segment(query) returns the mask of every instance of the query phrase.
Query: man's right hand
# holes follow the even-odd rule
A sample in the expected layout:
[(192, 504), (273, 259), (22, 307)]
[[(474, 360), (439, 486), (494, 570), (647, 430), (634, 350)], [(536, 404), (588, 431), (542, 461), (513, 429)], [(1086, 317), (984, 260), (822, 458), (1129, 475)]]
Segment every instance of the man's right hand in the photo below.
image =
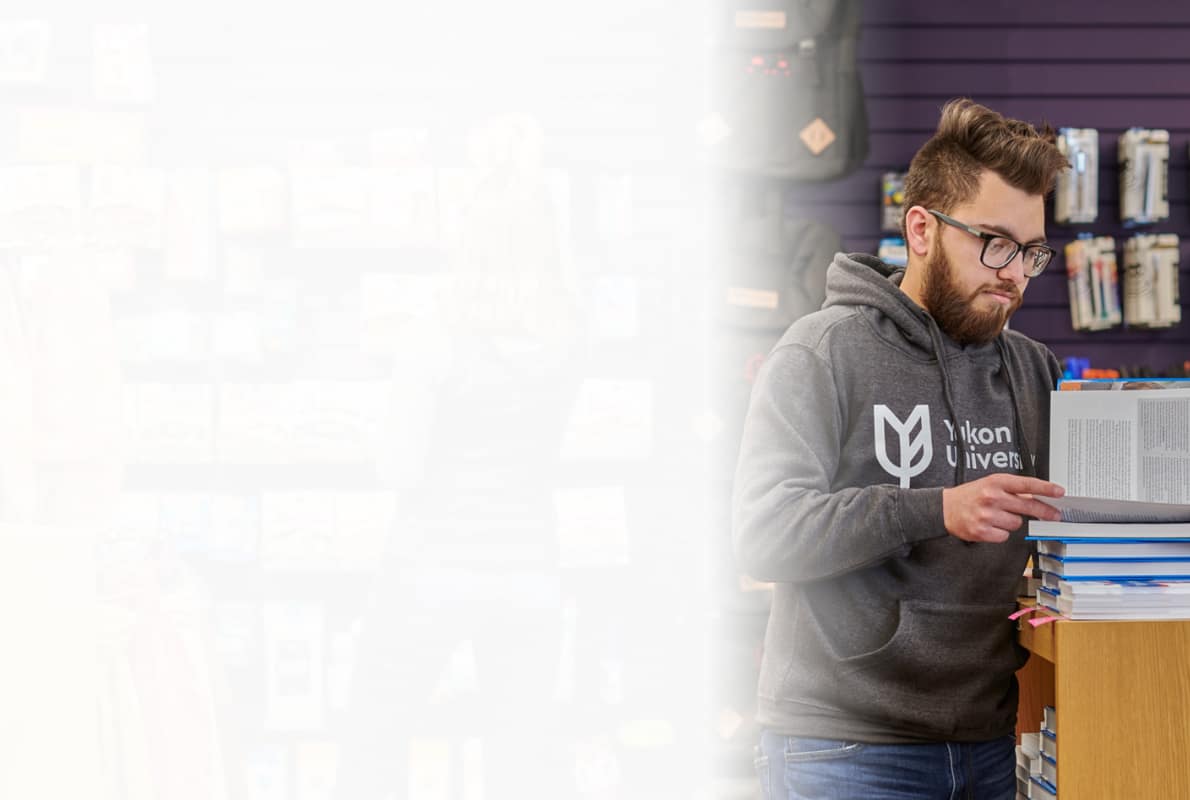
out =
[(944, 525), (951, 535), (968, 542), (1005, 542), (1010, 533), (1020, 528), (1026, 516), (1044, 520), (1058, 521), (1061, 515), (1054, 507), (1034, 499), (1034, 495), (1060, 497), (1065, 494), (1064, 488), (1054, 483), (1026, 476), (999, 473), (943, 490)]

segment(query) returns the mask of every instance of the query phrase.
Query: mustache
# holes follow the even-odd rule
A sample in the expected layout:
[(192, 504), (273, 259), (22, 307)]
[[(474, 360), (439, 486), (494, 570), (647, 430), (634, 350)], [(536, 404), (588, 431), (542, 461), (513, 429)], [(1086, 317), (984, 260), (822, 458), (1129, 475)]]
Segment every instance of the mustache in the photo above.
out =
[(1003, 282), (994, 284), (987, 284), (979, 288), (975, 293), (972, 298), (973, 299), (981, 293), (992, 291), (1008, 295), (1012, 298), (1014, 302), (1019, 302), (1022, 298), (1020, 290), (1016, 284), (1009, 282)]

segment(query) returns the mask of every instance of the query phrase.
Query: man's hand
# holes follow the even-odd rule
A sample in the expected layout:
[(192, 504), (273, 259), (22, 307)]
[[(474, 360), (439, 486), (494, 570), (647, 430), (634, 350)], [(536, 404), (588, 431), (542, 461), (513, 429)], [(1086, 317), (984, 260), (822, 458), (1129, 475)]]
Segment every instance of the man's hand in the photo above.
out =
[(1034, 494), (1060, 498), (1066, 491), (1057, 484), (1031, 477), (1007, 474), (993, 474), (943, 491), (944, 526), (951, 535), (968, 542), (1003, 542), (1022, 525), (1024, 515), (1052, 521), (1060, 520), (1060, 513), (1051, 506), (1033, 498)]

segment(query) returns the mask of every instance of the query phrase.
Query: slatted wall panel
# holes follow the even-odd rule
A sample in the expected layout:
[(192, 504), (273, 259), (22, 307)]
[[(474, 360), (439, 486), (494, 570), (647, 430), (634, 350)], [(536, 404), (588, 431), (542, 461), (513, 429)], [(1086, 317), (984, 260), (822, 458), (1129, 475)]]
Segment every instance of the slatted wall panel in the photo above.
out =
[(1092, 127), (1100, 130), (1100, 220), (1093, 225), (1063, 226), (1047, 223), (1048, 238), (1059, 250), (1082, 230), (1117, 237), (1118, 255), (1129, 232), (1118, 222), (1117, 138), (1129, 126), (1167, 128), (1171, 135), (1169, 190), (1171, 219), (1150, 229), (1181, 236), (1181, 286), (1185, 321), (1179, 328), (1158, 332), (1118, 329), (1094, 333), (1074, 332), (1070, 322), (1064, 266), (1061, 259), (1031, 284), (1013, 326), (1047, 344), (1060, 356), (1087, 355), (1095, 366), (1146, 364), (1159, 371), (1190, 358), (1190, 158), (1190, 6), (1152, 0), (1117, 3), (1054, 0), (1042, 3), (998, 2), (958, 3), (935, 0), (871, 0), (865, 5), (859, 52), (871, 132), (871, 150), (864, 167), (840, 181), (794, 190), (789, 197), (794, 213), (819, 219), (839, 229), (848, 250), (875, 252), (879, 238), (879, 185), (882, 172), (905, 169), (914, 152), (935, 128), (940, 107), (953, 96), (968, 96), (1005, 114), (1056, 127)]

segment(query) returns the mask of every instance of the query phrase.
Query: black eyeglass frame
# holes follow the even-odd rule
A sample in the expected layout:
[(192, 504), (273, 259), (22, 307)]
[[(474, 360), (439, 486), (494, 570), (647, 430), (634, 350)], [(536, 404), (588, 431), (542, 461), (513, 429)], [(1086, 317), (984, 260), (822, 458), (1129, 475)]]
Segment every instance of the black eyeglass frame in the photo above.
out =
[[(981, 264), (991, 269), (996, 270), (1002, 269), (1010, 264), (1022, 251), (1033, 248), (1038, 249), (1048, 254), (1041, 267), (1034, 270), (1030, 268), (1028, 258), (1023, 259), (1025, 267), (1024, 273), (1026, 277), (1032, 278), (1041, 275), (1052, 260), (1056, 252), (1053, 248), (1040, 243), (1024, 244), (1002, 234), (986, 232), (966, 224), (935, 210), (925, 209), (931, 214), (943, 222), (984, 240), (980, 256)], [(1002, 264), (996, 265), (990, 264), (985, 260), (987, 248), (993, 239), (1002, 239), (1012, 243), (1016, 248)]]

